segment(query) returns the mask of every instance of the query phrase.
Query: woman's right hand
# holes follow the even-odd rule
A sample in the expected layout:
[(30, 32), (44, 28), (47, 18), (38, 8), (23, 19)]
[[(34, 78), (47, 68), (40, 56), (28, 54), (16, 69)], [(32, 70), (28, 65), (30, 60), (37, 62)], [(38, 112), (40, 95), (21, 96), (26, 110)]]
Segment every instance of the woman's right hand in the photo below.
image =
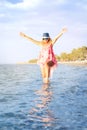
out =
[(25, 37), (27, 36), (23, 33), (21, 32), (20, 32), (20, 36)]
[(67, 28), (63, 28), (61, 32), (64, 33), (68, 31), (68, 29)]

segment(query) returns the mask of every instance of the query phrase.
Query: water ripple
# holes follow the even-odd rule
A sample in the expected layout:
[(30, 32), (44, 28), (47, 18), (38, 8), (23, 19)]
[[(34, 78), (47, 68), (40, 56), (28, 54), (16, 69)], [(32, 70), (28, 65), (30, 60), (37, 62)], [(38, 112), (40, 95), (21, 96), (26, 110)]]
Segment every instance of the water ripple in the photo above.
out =
[(38, 66), (36, 65), (0, 65), (0, 130), (53, 130), (86, 130), (87, 128), (87, 97), (87, 81), (86, 77), (87, 73), (87, 67), (75, 66), (63, 65), (59, 65), (57, 70), (55, 72), (52, 79), (51, 84), (47, 85), (48, 84), (42, 84), (41, 74)]

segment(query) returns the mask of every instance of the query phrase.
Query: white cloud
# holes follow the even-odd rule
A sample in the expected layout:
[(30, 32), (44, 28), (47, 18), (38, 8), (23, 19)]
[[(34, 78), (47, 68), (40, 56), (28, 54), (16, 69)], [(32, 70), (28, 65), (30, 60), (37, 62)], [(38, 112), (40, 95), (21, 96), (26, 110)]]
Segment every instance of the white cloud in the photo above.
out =
[(81, 8), (85, 10), (87, 10), (87, 1), (85, 0), (81, 1), (76, 2), (76, 5)]
[(61, 5), (59, 4), (64, 4), (68, 1), (66, 0), (56, 0), (57, 4)]
[(22, 2), (14, 4), (9, 2), (5, 1), (2, 3), (0, 5), (5, 4), (3, 6), (10, 8), (14, 8), (25, 9), (34, 7), (39, 5), (41, 1), (42, 0), (23, 0)]
[(87, 10), (87, 3), (85, 6), (85, 4), (81, 7), (85, 10)]
[(0, 14), (0, 18), (4, 17), (6, 15), (2, 13)]

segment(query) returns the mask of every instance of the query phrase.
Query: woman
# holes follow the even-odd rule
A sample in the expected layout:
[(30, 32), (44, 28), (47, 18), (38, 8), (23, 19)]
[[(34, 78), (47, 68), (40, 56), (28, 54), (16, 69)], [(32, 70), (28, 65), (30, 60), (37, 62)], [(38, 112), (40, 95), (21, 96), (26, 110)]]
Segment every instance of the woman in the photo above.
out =
[(58, 39), (64, 34), (62, 33), (64, 33), (68, 30), (65, 28), (63, 28), (59, 34), (52, 40), (49, 35), (49, 33), (43, 33), (43, 36), (41, 41), (38, 41), (28, 36), (21, 32), (20, 33), (21, 36), (28, 39), (29, 40), (34, 43), (40, 46), (41, 46), (41, 51), (37, 62), (40, 66), (43, 80), (44, 83), (49, 83), (49, 79), (54, 69), (57, 65), (57, 63), (53, 50), (53, 46)]

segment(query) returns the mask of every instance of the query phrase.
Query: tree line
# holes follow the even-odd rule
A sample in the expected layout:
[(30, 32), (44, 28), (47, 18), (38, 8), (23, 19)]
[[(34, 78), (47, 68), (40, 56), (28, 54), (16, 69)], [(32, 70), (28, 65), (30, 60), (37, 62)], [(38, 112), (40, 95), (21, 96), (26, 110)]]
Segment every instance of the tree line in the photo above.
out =
[(56, 56), (57, 60), (60, 61), (75, 61), (79, 60), (79, 61), (83, 60), (87, 60), (87, 47), (86, 46), (82, 46), (82, 47), (75, 49), (72, 50), (71, 53), (66, 53), (64, 52), (59, 55), (61, 56)]
[[(87, 60), (87, 47), (86, 46), (82, 46), (82, 47), (75, 49), (72, 50), (71, 53), (62, 52), (59, 56), (57, 55), (56, 54), (56, 59), (59, 61), (75, 61), (80, 60), (78, 61)], [(37, 61), (37, 59), (32, 59), (27, 62), (29, 63), (36, 63)]]

